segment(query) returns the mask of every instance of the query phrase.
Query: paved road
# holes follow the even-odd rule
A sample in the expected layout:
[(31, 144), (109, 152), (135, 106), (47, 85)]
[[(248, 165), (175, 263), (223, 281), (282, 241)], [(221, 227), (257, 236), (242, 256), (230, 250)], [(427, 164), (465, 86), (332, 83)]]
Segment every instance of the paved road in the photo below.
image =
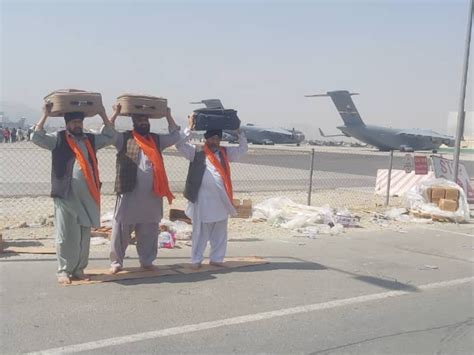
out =
[[(472, 225), (451, 226), (437, 224), (396, 231), (371, 232), (355, 230), (339, 236), (330, 236), (313, 239), (289, 237), (276, 239), (268, 235), (254, 241), (229, 243), (229, 255), (259, 255), (271, 261), (267, 265), (217, 272), (71, 287), (56, 286), (54, 278), (55, 260), (51, 257), (16, 256), (0, 259), (1, 278), (2, 352), (10, 354), (43, 350), (49, 354), (59, 347), (61, 351), (83, 351), (88, 354), (143, 353), (249, 353), (362, 354), (472, 354), (474, 336), (473, 283), (473, 252)], [(159, 264), (170, 264), (187, 260), (190, 248), (161, 251)], [(92, 251), (91, 266), (107, 265), (106, 251)], [(137, 266), (136, 255), (131, 251), (128, 266)]]

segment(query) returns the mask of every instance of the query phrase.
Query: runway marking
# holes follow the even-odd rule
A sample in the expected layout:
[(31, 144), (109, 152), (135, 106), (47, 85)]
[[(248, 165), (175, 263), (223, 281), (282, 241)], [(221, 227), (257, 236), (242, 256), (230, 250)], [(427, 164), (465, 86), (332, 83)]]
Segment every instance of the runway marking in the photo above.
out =
[(465, 233), (453, 231), (436, 228), (432, 228), (426, 227), (422, 229), (432, 231), (436, 231), (449, 233), (458, 235), (465, 236), (474, 237), (474, 235), (472, 234)]
[[(413, 294), (415, 292), (407, 291), (387, 291), (389, 292), (378, 293), (319, 303), (247, 315), (212, 321), (174, 327), (106, 339), (61, 347), (55, 348), (29, 353), (30, 354), (61, 354), (87, 351), (125, 344), (136, 342), (189, 333), (222, 327), (253, 322), (292, 315), (312, 312), (373, 301)], [(446, 281), (417, 286), (417, 290), (424, 291), (455, 286), (465, 284), (474, 281), (474, 277), (469, 277)]]

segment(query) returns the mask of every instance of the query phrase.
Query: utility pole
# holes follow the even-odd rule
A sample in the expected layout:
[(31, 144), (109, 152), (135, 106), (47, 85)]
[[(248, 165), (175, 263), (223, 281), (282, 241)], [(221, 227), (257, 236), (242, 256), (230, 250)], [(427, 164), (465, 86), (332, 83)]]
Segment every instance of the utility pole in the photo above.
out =
[(459, 166), (460, 148), (464, 130), (465, 120), (465, 101), (469, 58), (471, 37), (472, 25), (472, 21), (474, 9), (474, 0), (470, 0), (468, 22), (465, 46), (465, 51), (463, 69), (460, 98), (458, 109), (458, 113), (457, 128), (455, 145), (454, 156), (454, 170), (453, 179), (456, 184), (458, 179)]

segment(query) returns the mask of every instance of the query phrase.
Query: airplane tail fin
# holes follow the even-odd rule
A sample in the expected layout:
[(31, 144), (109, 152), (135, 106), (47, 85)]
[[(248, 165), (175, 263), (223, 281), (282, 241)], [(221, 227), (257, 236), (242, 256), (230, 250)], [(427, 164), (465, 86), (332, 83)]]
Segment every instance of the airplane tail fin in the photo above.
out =
[(351, 97), (354, 95), (358, 95), (358, 93), (351, 93), (342, 89), (341, 91), (332, 91), (325, 94), (309, 95), (304, 95), (307, 97), (330, 97), (335, 105), (340, 115), (346, 126), (356, 126), (365, 125), (359, 114)]
[(191, 102), (191, 104), (203, 104), (207, 107), (205, 108), (214, 109), (224, 109), (224, 108), (220, 100), (218, 99), (206, 99), (196, 102)]

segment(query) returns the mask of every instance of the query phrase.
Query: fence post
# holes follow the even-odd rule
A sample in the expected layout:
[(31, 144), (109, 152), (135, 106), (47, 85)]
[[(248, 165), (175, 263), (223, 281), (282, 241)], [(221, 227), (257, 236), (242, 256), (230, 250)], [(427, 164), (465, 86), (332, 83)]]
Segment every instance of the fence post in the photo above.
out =
[(314, 160), (315, 150), (316, 149), (312, 148), (311, 153), (310, 173), (309, 182), (309, 187), (308, 194), (307, 205), (310, 206), (311, 204), (312, 186), (313, 176)]
[(393, 163), (393, 150), (391, 150), (390, 153), (390, 160), (388, 172), (387, 181), (387, 189), (386, 196), (385, 207), (387, 207), (389, 205), (390, 193), (391, 175)]

